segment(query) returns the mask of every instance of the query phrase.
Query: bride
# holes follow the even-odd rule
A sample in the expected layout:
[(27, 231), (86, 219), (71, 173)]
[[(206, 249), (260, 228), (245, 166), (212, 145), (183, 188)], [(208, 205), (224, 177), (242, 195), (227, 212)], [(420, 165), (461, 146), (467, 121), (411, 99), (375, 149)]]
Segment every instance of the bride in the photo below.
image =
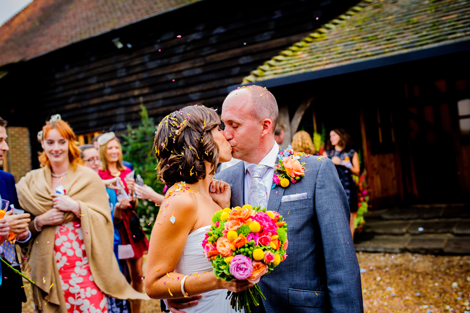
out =
[(224, 182), (212, 180), (218, 162), (228, 162), (231, 158), (231, 146), (224, 136), (223, 131), (219, 126), (220, 120), (215, 110), (199, 106), (190, 106), (174, 112), (164, 118), (158, 126), (155, 139), (156, 156), (159, 164), (157, 171), (159, 176), (169, 188), (163, 201), (152, 231), (148, 256), (145, 287), (146, 292), (151, 298), (158, 299), (179, 298), (202, 294), (202, 298), (196, 306), (186, 309), (187, 313), (202, 312), (234, 312), (229, 301), (225, 299), (228, 291), (240, 292), (254, 286), (247, 281), (226, 282), (215, 277), (210, 263), (203, 253), (202, 242), (211, 225), (211, 218), (215, 212), (230, 205), (230, 186)]

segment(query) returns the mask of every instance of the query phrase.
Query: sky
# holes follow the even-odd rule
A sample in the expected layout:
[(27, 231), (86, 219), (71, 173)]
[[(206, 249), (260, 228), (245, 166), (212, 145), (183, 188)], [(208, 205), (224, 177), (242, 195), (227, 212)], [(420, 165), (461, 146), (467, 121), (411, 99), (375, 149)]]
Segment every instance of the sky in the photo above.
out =
[(33, 1), (31, 0), (0, 0), (0, 26), (2, 25), (17, 13), (30, 3)]

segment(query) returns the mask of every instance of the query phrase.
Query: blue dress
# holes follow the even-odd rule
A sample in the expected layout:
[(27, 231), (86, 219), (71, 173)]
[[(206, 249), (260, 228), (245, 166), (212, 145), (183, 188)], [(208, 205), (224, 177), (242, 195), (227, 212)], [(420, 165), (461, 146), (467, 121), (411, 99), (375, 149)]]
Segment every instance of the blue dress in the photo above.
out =
[[(128, 300), (121, 300), (113, 298), (108, 296), (108, 313), (129, 313), (131, 312), (130, 308), (130, 304)], [(114, 220), (113, 218), (114, 230), (114, 252), (122, 273), (127, 277), (128, 277), (127, 273), (127, 269), (126, 262), (122, 260), (119, 260), (118, 255), (118, 246), (122, 243), (118, 227), (114, 224)], [(115, 190), (106, 188), (108, 195), (109, 203), (111, 211), (111, 217), (113, 217), (115, 208), (117, 202), (117, 196)]]
[(329, 159), (332, 159), (335, 155), (341, 159), (341, 163), (339, 165), (335, 165), (341, 182), (346, 193), (351, 213), (354, 213), (358, 211), (358, 205), (357, 188), (355, 183), (352, 177), (352, 173), (350, 169), (352, 166), (353, 155), (357, 152), (353, 149), (346, 151), (344, 150), (340, 151), (334, 150), (330, 150), (326, 151)]

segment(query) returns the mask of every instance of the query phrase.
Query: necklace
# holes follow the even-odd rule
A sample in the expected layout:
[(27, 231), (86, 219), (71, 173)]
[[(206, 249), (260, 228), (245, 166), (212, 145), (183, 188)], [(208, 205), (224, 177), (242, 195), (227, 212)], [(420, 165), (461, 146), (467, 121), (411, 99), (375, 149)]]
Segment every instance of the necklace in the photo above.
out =
[(114, 177), (119, 177), (121, 173), (122, 172), (118, 171), (117, 172), (113, 174), (113, 173), (110, 172), (110, 174)]
[(62, 177), (66, 175), (67, 175), (68, 171), (64, 172), (66, 173), (60, 174), (55, 174), (51, 172), (52, 177)]

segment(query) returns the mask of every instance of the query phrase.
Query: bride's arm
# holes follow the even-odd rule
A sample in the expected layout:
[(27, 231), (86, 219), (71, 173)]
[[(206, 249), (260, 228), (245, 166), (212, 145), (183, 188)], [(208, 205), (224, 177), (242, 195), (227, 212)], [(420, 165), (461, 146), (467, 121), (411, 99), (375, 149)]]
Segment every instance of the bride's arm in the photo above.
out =
[[(152, 298), (157, 299), (167, 299), (184, 297), (181, 288), (181, 284), (182, 280), (185, 275), (173, 272), (181, 256), (188, 236), (197, 219), (197, 213), (195, 209), (195, 202), (190, 194), (189, 193), (173, 197), (162, 203), (161, 209), (153, 228), (148, 255), (148, 259), (145, 286), (146, 293)], [(246, 281), (231, 282), (227, 282), (217, 279), (211, 271), (210, 273), (192, 273), (184, 280), (184, 289), (187, 295), (193, 295), (217, 289), (228, 289), (232, 291), (239, 292), (253, 286)]]

